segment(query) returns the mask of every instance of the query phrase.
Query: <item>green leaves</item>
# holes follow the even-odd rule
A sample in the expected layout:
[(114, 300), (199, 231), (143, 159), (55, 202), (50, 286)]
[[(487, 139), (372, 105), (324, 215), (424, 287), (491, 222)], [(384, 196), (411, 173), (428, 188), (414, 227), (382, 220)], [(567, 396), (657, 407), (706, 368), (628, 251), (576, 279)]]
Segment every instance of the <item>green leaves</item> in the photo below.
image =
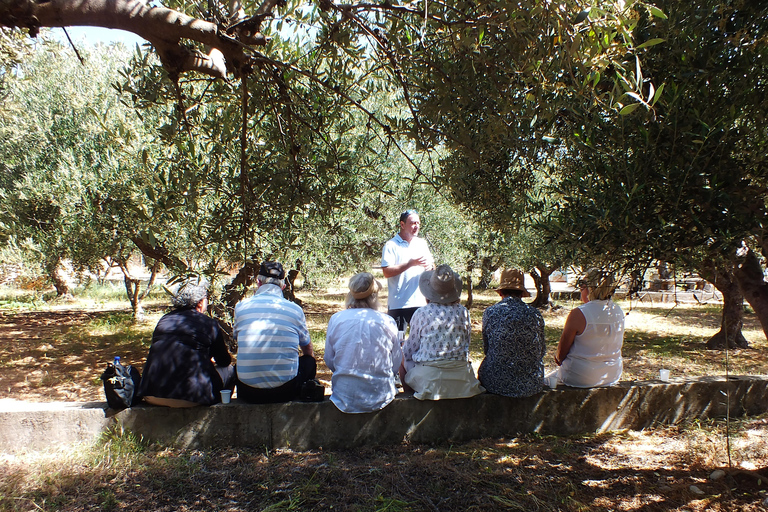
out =
[(750, 3), (726, 6), (714, 1), (695, 5), (676, 2), (661, 2), (666, 16), (649, 9), (653, 16), (640, 22), (637, 29), (644, 39), (642, 61), (633, 56), (635, 76), (622, 81), (624, 99), (633, 103), (617, 105), (618, 117), (606, 112), (599, 122), (576, 133), (595, 142), (569, 146), (562, 161), (562, 179), (554, 188), (565, 198), (554, 222), (547, 224), (551, 236), (589, 260), (610, 254), (611, 259), (627, 264), (635, 260), (667, 259), (692, 264), (704, 257), (731, 257), (733, 242), (762, 232), (768, 218), (765, 193), (768, 175), (760, 149), (768, 146), (768, 132), (753, 125), (753, 118), (764, 118), (767, 105), (761, 77), (768, 73), (768, 55), (755, 47), (732, 45), (722, 30), (738, 19), (742, 37), (754, 41), (766, 36), (767, 25), (757, 20), (767, 19), (768, 7)]
[(620, 109), (619, 114), (623, 116), (629, 115), (642, 105), (639, 103), (633, 103), (635, 104), (631, 104), (627, 105)]
[(666, 41), (665, 39), (661, 38), (654, 38), (646, 41), (637, 46), (636, 49), (641, 49), (646, 48), (660, 44)]
[(655, 6), (650, 4), (646, 4), (648, 8), (652, 15), (658, 18), (664, 19), (664, 20), (668, 19), (666, 15), (662, 10)]

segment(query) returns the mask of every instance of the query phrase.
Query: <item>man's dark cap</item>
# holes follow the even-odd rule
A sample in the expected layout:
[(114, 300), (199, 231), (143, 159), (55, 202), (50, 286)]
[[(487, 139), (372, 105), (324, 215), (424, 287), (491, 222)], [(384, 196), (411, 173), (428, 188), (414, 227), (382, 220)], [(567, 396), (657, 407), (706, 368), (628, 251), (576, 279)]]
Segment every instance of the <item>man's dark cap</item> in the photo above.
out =
[(261, 263), (259, 275), (279, 279), (285, 279), (285, 272), (280, 262), (274, 261), (265, 261)]

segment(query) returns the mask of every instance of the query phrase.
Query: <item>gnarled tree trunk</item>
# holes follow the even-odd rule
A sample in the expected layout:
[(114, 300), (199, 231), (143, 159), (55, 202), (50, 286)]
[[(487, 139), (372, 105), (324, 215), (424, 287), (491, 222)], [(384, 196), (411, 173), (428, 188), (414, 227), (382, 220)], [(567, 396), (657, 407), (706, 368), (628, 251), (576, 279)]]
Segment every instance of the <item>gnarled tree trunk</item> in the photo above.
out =
[[(134, 323), (143, 321), (145, 317), (142, 303), (141, 302), (146, 293), (142, 294), (140, 290), (141, 286), (141, 280), (132, 276), (127, 266), (127, 258), (120, 257), (115, 260), (124, 276), (124, 284), (127, 296), (132, 308), (133, 318)], [(153, 269), (151, 280), (154, 281), (154, 276), (158, 263), (156, 263)]]
[(550, 301), (551, 289), (550, 277), (556, 268), (554, 267), (549, 267), (543, 264), (537, 264), (534, 269), (528, 270), (533, 279), (535, 284), (537, 293), (535, 298), (531, 305), (537, 308), (544, 309), (551, 307), (551, 299)]
[(703, 265), (706, 269), (701, 274), (706, 276), (722, 294), (724, 303), (722, 315), (721, 330), (708, 340), (706, 346), (710, 349), (723, 349), (726, 345), (730, 348), (750, 348), (741, 331), (743, 324), (743, 298), (733, 273), (733, 268), (727, 268), (717, 265)]
[(60, 258), (57, 258), (53, 261), (47, 262), (45, 266), (46, 271), (54, 286), (57, 293), (57, 297), (62, 297), (66, 298), (71, 297), (68, 283), (64, 277), (60, 263)]
[(768, 339), (768, 284), (764, 280), (763, 269), (757, 256), (751, 249), (744, 247), (738, 254), (736, 265), (734, 272), (739, 288), (744, 297), (755, 312), (761, 324), (764, 333)]
[(481, 276), (478, 283), (478, 288), (483, 289), (487, 289), (490, 285), (493, 278), (493, 274), (499, 267), (498, 263), (496, 263), (489, 257), (483, 257), (481, 260)]
[(475, 267), (474, 260), (469, 260), (466, 267), (467, 273), (467, 289), (468, 297), (465, 306), (467, 309), (471, 309), (473, 302), (473, 285), (472, 274)]

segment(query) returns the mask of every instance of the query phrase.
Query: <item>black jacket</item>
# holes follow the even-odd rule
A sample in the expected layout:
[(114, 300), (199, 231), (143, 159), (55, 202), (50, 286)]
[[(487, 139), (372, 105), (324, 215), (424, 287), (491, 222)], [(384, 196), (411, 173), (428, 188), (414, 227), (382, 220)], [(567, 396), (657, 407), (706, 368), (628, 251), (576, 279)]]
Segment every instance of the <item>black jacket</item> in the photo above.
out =
[(220, 391), (223, 387), (222, 381), (211, 360), (212, 356), (218, 366), (230, 365), (231, 357), (227, 349), (221, 329), (215, 320), (192, 309), (173, 310), (161, 318), (154, 331), (149, 354), (145, 365), (140, 388), (141, 395), (178, 399), (209, 405), (220, 401)]

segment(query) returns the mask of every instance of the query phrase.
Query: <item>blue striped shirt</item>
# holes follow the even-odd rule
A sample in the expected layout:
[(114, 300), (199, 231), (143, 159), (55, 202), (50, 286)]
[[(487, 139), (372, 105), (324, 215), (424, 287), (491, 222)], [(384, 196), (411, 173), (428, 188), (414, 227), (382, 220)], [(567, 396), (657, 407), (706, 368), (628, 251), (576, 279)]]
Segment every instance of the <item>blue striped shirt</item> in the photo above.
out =
[(238, 343), (237, 362), (237, 377), (242, 383), (255, 388), (276, 388), (296, 377), (298, 370), (299, 347), (310, 344), (310, 338), (303, 310), (296, 304), (285, 299), (279, 286), (272, 284), (263, 284), (252, 297), (237, 304), (234, 317), (234, 336)]

